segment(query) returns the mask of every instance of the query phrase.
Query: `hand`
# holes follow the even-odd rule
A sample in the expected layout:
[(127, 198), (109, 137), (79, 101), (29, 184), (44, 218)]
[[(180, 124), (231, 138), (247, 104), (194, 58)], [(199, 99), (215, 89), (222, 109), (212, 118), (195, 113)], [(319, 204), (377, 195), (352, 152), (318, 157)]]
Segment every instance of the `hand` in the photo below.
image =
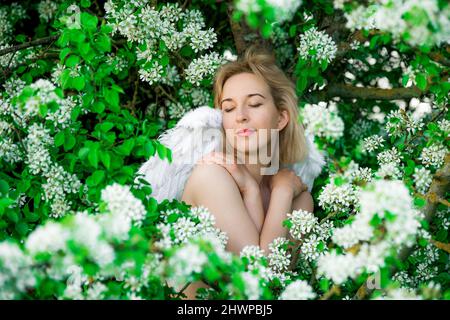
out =
[(225, 168), (231, 175), (234, 179), (241, 193), (247, 192), (249, 189), (257, 187), (257, 183), (248, 170), (244, 164), (237, 164), (237, 160), (230, 156), (224, 154), (220, 152), (213, 152), (208, 154), (198, 161), (197, 164), (217, 164)]
[(301, 178), (296, 175), (294, 171), (289, 169), (285, 168), (278, 171), (278, 173), (272, 176), (269, 183), (271, 190), (278, 188), (286, 188), (293, 191), (293, 196), (294, 198), (303, 192), (307, 190), (307, 185), (302, 182)]

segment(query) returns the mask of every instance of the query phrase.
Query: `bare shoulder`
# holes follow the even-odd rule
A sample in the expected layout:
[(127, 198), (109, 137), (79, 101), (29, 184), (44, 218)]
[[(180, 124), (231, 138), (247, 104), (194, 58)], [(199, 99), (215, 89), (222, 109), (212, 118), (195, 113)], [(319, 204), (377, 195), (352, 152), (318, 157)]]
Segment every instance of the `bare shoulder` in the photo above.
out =
[(310, 212), (314, 212), (314, 203), (313, 198), (310, 192), (306, 191), (304, 191), (293, 200), (292, 209), (295, 210), (301, 210), (299, 209), (305, 210)]
[(201, 164), (195, 166), (185, 185), (185, 196), (193, 200), (198, 200), (199, 193), (205, 194), (211, 192), (225, 192), (227, 191), (240, 194), (237, 186), (234, 180), (227, 170), (219, 165), (215, 164)]

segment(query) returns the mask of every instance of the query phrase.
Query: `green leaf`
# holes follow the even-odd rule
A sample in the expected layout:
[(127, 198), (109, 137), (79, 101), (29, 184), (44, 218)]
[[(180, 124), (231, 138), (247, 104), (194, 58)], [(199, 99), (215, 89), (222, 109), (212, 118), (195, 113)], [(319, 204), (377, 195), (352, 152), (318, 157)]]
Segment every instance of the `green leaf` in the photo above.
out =
[(109, 105), (112, 111), (115, 112), (119, 112), (119, 94), (115, 90), (105, 89), (104, 92), (104, 97), (106, 101)]
[(155, 149), (153, 145), (152, 141), (149, 141), (144, 144), (144, 157), (147, 158), (148, 158), (154, 155), (155, 153)]
[(158, 155), (161, 158), (159, 159), (163, 159), (166, 158), (167, 154), (167, 153), (166, 149), (167, 150), (162, 144), (158, 143), (156, 146), (157, 151)]
[(67, 135), (65, 136), (64, 145), (64, 150), (67, 151), (71, 150), (75, 145), (76, 144), (76, 140), (74, 136), (75, 135)]
[(164, 67), (168, 65), (169, 63), (169, 58), (166, 54), (160, 61), (160, 64)]
[(83, 160), (87, 157), (90, 151), (90, 149), (86, 147), (84, 147), (80, 149), (78, 153), (79, 158)]
[(90, 148), (88, 155), (88, 160), (92, 167), (96, 168), (98, 167), (98, 144), (97, 144)]
[(79, 76), (72, 79), (72, 85), (76, 90), (81, 91), (85, 86), (85, 80), (84, 76)]
[(289, 29), (289, 35), (290, 37), (294, 37), (295, 36), (297, 31), (297, 27), (296, 25), (292, 25)]
[(105, 167), (105, 168), (109, 170), (110, 169), (111, 159), (111, 158), (108, 152), (101, 150), (99, 151), (100, 159), (102, 163)]
[(94, 31), (97, 29), (98, 19), (96, 16), (90, 15), (90, 14), (86, 12), (82, 12), (80, 16), (81, 18), (81, 24), (83, 28), (89, 31)]
[(9, 191), (9, 184), (4, 180), (0, 180), (0, 194), (6, 195)]
[(426, 75), (422, 74), (424, 73), (421, 73), (417, 74), (415, 79), (418, 87), (420, 89), (423, 91), (425, 90), (427, 86), (427, 82)]
[(87, 181), (90, 185), (91, 186), (96, 186), (100, 184), (104, 179), (105, 177), (105, 172), (102, 170), (96, 170), (87, 180)]
[(125, 140), (120, 146), (116, 148), (116, 151), (123, 155), (128, 156), (129, 156), (135, 144), (135, 140), (133, 139), (127, 139), (129, 140)]
[(100, 130), (105, 133), (112, 129), (114, 127), (114, 123), (110, 122), (103, 122), (100, 126)]
[(81, 0), (81, 3), (80, 3), (82, 7), (87, 8), (91, 6), (91, 1), (89, 0)]
[(402, 80), (402, 85), (405, 87), (407, 84), (409, 80), (409, 76), (407, 75), (403, 75)]
[(25, 236), (28, 232), (29, 228), (28, 224), (24, 221), (21, 221), (16, 224), (15, 229), (19, 234), (21, 236)]
[(80, 62), (80, 58), (76, 55), (72, 55), (65, 61), (65, 65), (70, 68), (74, 67)]
[(64, 135), (64, 131), (59, 131), (61, 132), (58, 132), (55, 136), (54, 140), (56, 148), (57, 147), (58, 147), (62, 145), (63, 145), (65, 139)]
[(89, 43), (88, 42), (84, 42), (78, 45), (78, 49), (82, 55), (87, 55), (91, 49), (91, 47)]
[(61, 51), (59, 55), (60, 60), (63, 61), (67, 55), (71, 52), (71, 49), (69, 48), (65, 48), (62, 50)]
[(97, 101), (92, 104), (91, 109), (92, 111), (98, 113), (102, 113), (105, 109), (105, 105), (104, 103), (100, 101)]
[[(8, 212), (7, 210), (6, 216), (9, 220), (15, 223), (17, 223), (19, 221), (19, 217), (15, 211), (9, 210)], [(2, 199), (1, 198), (0, 203), (4, 201), (4, 199)], [(11, 200), (10, 198), (9, 200)]]
[(102, 52), (110, 52), (111, 50), (111, 40), (109, 36), (104, 34), (100, 34), (96, 39), (95, 42), (97, 46), (98, 49)]
[(414, 205), (418, 207), (418, 208), (422, 208), (426, 204), (426, 200), (421, 198), (415, 197), (414, 200)]

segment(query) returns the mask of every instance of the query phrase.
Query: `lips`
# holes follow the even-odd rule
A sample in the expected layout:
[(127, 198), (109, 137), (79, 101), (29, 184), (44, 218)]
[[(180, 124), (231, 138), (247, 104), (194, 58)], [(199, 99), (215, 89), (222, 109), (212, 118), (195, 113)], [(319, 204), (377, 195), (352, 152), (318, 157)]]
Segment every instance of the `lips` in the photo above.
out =
[(253, 134), (256, 130), (252, 129), (244, 128), (246, 129), (241, 129), (237, 131), (237, 135), (242, 136), (249, 136)]

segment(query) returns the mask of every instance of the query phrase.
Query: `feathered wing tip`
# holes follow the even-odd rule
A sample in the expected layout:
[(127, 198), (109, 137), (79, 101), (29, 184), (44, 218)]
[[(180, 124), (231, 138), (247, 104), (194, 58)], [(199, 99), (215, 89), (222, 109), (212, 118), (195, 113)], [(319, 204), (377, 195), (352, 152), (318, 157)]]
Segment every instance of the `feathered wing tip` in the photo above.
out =
[(196, 162), (204, 155), (217, 149), (221, 144), (221, 135), (218, 134), (222, 126), (222, 117), (221, 112), (208, 106), (202, 106), (188, 112), (179, 120), (176, 126), (160, 135), (158, 139), (161, 143), (172, 151), (172, 156), (173, 162), (169, 163), (167, 159), (162, 160), (156, 155), (147, 160), (140, 168), (137, 173), (150, 183), (152, 190), (151, 196), (155, 198), (158, 202), (162, 202), (165, 198), (171, 200), (176, 199), (180, 200), (184, 189), (184, 186)]
[(311, 192), (313, 185), (314, 181), (320, 174), (325, 163), (324, 155), (318, 149), (314, 142), (314, 138), (313, 134), (308, 134), (304, 137), (306, 138), (308, 153), (306, 159), (293, 165), (292, 168), (296, 173), (308, 187), (308, 191)]

